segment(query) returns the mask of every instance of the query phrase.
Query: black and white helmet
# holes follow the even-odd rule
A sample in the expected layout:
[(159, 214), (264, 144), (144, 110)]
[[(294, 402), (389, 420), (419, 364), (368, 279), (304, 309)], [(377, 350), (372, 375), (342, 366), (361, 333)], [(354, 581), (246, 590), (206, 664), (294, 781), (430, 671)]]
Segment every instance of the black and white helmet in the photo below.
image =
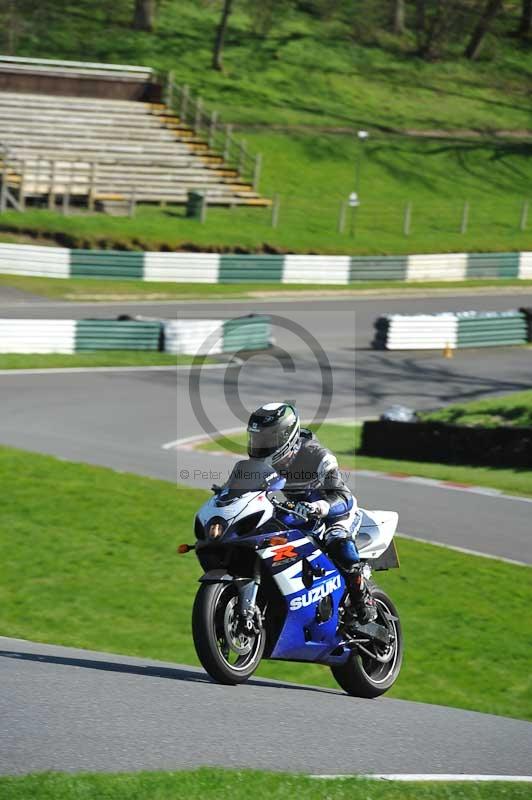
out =
[(247, 429), (248, 433), (248, 453), (251, 458), (266, 459), (274, 466), (287, 461), (296, 453), (299, 446), (300, 436), (300, 417), (294, 405), (287, 403), (269, 403), (256, 410), (250, 417)]

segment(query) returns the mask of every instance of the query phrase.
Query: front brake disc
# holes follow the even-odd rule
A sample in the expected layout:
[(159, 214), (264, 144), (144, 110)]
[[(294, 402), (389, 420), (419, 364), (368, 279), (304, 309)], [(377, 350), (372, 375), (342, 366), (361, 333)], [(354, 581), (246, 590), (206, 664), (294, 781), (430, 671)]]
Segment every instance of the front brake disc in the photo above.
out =
[(238, 631), (238, 619), (235, 613), (235, 609), (238, 599), (234, 596), (227, 604), (224, 614), (224, 633), (228, 644), (232, 651), (241, 656), (246, 655), (251, 651), (253, 644), (252, 639)]

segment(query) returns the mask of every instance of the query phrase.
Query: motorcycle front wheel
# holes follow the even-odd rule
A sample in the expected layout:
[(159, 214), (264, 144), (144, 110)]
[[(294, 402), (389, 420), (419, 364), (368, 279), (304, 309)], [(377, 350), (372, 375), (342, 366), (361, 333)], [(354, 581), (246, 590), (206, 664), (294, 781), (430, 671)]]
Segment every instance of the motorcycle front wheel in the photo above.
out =
[(195, 648), (200, 662), (209, 675), (217, 682), (228, 685), (235, 685), (247, 681), (257, 668), (261, 660), (265, 645), (265, 632), (262, 628), (258, 633), (245, 634), (239, 631), (238, 594), (236, 587), (230, 583), (202, 583), (196, 596), (192, 616), (192, 629)]
[(401, 667), (403, 654), (403, 640), (401, 626), (395, 605), (386, 593), (379, 588), (374, 587), (371, 594), (375, 600), (378, 614), (376, 622), (388, 628), (390, 636), (390, 644), (386, 646), (375, 643), (366, 643), (352, 652), (345, 665), (330, 667), (333, 675), (338, 683), (348, 694), (358, 697), (373, 698), (381, 695), (388, 691), (398, 678)]

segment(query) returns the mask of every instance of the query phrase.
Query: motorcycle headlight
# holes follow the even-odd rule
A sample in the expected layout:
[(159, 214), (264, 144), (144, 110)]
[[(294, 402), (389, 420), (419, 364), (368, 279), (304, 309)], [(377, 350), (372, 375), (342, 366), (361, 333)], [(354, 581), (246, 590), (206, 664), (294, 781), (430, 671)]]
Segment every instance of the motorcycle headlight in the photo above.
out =
[(227, 521), (220, 517), (215, 517), (210, 519), (205, 527), (206, 529), (208, 538), (213, 541), (221, 539), (227, 527)]

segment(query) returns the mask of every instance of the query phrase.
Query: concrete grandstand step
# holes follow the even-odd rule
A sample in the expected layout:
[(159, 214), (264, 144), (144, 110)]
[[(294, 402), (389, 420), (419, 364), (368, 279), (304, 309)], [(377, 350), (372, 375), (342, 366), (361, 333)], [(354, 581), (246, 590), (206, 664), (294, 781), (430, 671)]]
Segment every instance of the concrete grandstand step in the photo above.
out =
[(56, 108), (62, 108), (68, 111), (75, 109), (110, 112), (114, 109), (122, 113), (138, 114), (143, 113), (150, 114), (153, 109), (156, 113), (165, 107), (160, 104), (155, 104), (137, 101), (96, 98), (73, 97), (66, 95), (53, 95), (29, 93), (19, 93), (0, 91), (0, 103), (11, 106), (41, 108), (51, 107)]
[[(204, 137), (197, 134), (164, 105), (128, 100), (116, 100), (0, 91), (0, 142), (8, 149), (4, 159), (8, 167), (9, 185), (29, 199), (54, 195), (70, 194), (77, 197), (121, 195), (151, 202), (185, 202), (189, 189), (208, 190), (209, 202), (227, 204), (263, 203), (262, 199), (231, 165), (225, 164), (221, 154), (211, 151)], [(3, 152), (0, 148), (0, 166)]]

